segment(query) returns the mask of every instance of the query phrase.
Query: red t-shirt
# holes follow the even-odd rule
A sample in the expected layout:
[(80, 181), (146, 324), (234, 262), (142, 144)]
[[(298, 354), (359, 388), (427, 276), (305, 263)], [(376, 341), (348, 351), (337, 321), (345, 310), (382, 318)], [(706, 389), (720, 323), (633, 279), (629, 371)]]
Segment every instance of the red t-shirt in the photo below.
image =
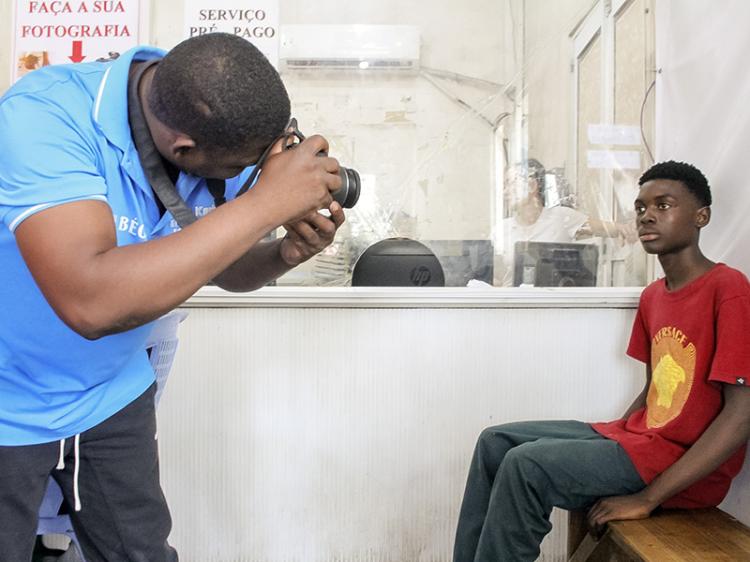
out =
[[(646, 407), (633, 413), (625, 420), (591, 424), (597, 432), (618, 442), (628, 454), (642, 478), (647, 484), (681, 457), (709, 426), (723, 407), (722, 384), (750, 384), (750, 284), (744, 274), (723, 264), (717, 264), (711, 270), (681, 289), (671, 292), (666, 288), (665, 279), (656, 280), (643, 291), (627, 352), (632, 357), (644, 362), (650, 361), (652, 372)], [(727, 494), (732, 478), (741, 470), (746, 447), (744, 446), (714, 472), (664, 503), (665, 507), (705, 507), (718, 505)]]

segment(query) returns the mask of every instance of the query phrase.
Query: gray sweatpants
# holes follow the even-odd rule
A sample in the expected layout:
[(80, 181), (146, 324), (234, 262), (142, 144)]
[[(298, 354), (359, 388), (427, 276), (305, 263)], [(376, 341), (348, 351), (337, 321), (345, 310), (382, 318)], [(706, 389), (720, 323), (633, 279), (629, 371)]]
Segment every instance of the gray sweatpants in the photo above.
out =
[(144, 394), (107, 420), (80, 435), (78, 484), (82, 510), (74, 511), (73, 485), (75, 464), (72, 437), (65, 442), (65, 469), (56, 470), (60, 449), (59, 442), (25, 446), (0, 446), (0, 559), (21, 562), (31, 560), (35, 540), (39, 509), (50, 474), (61, 486), (75, 531), (87, 562), (107, 561), (172, 562), (177, 560), (177, 552), (166, 543), (171, 527), (171, 518), (160, 486), (154, 402), (155, 385), (151, 386)]
[(640, 491), (645, 485), (625, 452), (619, 444), (598, 434), (586, 423), (575, 421), (536, 421), (513, 423), (487, 428), (480, 435), (471, 464), (458, 524), (454, 549), (454, 562), (533, 562), (538, 557), (542, 540), (551, 529), (549, 519), (553, 506), (571, 510), (588, 507), (601, 497), (630, 494)]

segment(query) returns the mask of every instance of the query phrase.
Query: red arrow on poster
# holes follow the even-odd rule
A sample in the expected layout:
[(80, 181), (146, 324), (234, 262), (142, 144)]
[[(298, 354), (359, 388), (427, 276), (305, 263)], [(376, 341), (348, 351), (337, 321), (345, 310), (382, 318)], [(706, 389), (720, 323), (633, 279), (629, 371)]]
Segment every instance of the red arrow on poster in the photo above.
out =
[(82, 41), (72, 41), (72, 55), (68, 58), (74, 63), (78, 63), (84, 60), (86, 57), (82, 55)]

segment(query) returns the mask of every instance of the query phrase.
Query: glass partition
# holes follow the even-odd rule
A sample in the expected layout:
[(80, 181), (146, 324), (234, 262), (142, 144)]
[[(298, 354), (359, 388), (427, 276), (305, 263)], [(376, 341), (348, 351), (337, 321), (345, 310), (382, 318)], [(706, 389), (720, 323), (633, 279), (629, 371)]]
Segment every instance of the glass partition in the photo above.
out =
[[(353, 269), (366, 250), (394, 237), (417, 241), (441, 263), (446, 286), (464, 286), (472, 280), (498, 286), (639, 286), (648, 282), (648, 262), (635, 236), (632, 208), (638, 177), (651, 162), (644, 140), (653, 144), (653, 99), (645, 99), (653, 74), (653, 11), (648, 0), (621, 2), (511, 0), (503, 2), (481, 2), (474, 9), (448, 2), (415, 3), (398, 15), (386, 6), (363, 3), (342, 12), (332, 4), (317, 3), (315, 13), (302, 2), (284, 2), (282, 13), (281, 73), (292, 97), (293, 111), (304, 133), (323, 133), (331, 142), (331, 154), (362, 175), (362, 193), (331, 249), (278, 280), (279, 284), (325, 286), (350, 284)], [(396, 60), (388, 64), (284, 61), (284, 23), (293, 37), (302, 27), (310, 38), (329, 29), (348, 35), (355, 23), (370, 27), (369, 37), (398, 37), (400, 25), (406, 42), (409, 29), (418, 29), (418, 63), (405, 68)], [(399, 256), (391, 244), (387, 259), (378, 254), (390, 274), (419, 263), (410, 249)], [(372, 277), (373, 286), (383, 279)]]

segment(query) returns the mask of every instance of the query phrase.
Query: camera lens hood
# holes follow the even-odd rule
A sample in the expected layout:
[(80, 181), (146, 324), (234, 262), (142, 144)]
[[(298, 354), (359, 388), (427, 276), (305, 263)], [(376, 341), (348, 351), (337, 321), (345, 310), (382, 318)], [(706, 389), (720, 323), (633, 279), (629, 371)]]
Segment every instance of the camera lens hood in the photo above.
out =
[(361, 180), (357, 171), (351, 168), (346, 168), (342, 166), (338, 170), (342, 181), (342, 187), (332, 194), (334, 200), (338, 202), (343, 208), (350, 208), (354, 207), (358, 200), (360, 195), (361, 185)]

